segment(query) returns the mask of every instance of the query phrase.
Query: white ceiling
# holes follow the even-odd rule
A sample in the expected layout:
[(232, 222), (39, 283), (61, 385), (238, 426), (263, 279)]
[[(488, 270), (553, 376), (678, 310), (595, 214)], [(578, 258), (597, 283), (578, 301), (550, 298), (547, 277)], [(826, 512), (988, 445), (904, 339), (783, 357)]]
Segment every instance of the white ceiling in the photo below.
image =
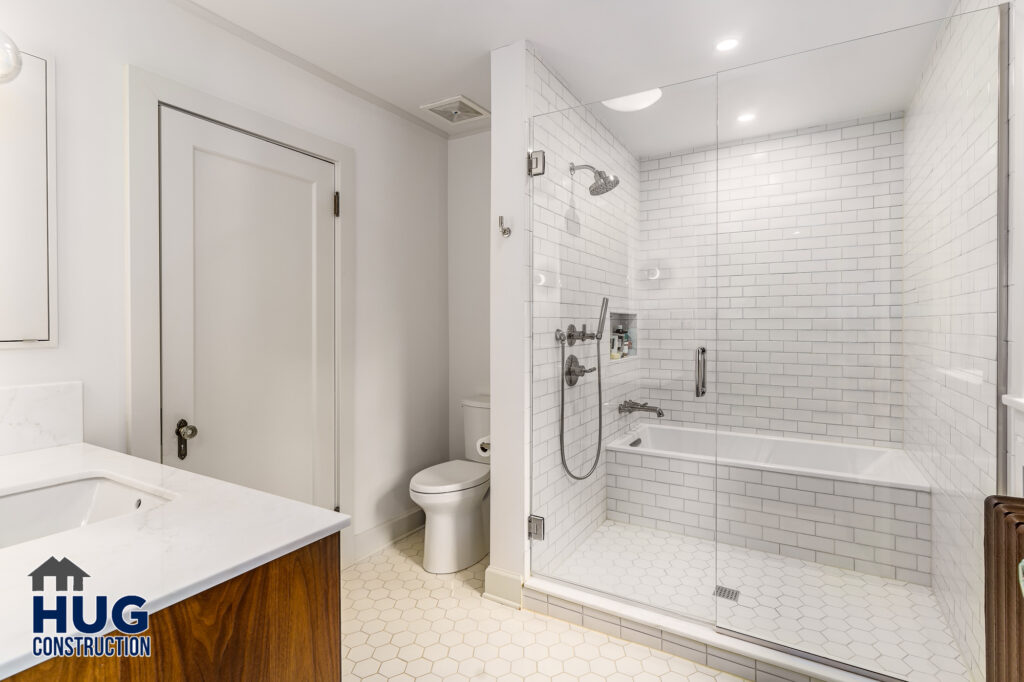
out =
[[(938, 21), (735, 69), (711, 77), (663, 88), (663, 98), (650, 108), (634, 113), (616, 113), (597, 103), (588, 106), (636, 156), (647, 156), (740, 139), (905, 110), (916, 88), (942, 22)], [(750, 122), (738, 122), (738, 115), (753, 112), (757, 118)], [(998, 49), (994, 35), (992, 49)]]
[[(446, 134), (486, 127), (488, 122), (466, 122), (455, 128), (418, 107), (459, 93), (489, 107), (489, 51), (519, 39), (528, 39), (548, 65), (561, 75), (582, 101), (591, 102), (670, 83), (678, 83), (730, 68), (945, 17), (953, 0), (618, 0), (395, 0), (354, 2), (343, 0), (193, 0), (196, 5), (427, 122)], [(740, 38), (741, 46), (729, 54), (715, 52), (715, 42), (726, 36)]]

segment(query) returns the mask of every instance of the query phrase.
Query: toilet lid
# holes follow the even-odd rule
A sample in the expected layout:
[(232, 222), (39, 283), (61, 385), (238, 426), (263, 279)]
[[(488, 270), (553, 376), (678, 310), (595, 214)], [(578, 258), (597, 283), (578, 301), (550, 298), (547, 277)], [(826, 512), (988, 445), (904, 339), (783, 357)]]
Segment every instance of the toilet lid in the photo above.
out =
[(441, 493), (458, 491), (475, 487), (489, 480), (489, 465), (482, 463), (465, 460), (453, 460), (432, 466), (415, 474), (410, 483), (410, 489), (415, 492), (426, 493)]

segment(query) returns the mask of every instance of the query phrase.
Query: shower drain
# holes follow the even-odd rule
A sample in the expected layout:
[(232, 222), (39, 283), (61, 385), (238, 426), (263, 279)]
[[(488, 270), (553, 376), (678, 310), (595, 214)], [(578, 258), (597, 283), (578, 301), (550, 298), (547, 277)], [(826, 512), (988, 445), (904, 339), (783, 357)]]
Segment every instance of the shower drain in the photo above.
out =
[(717, 584), (714, 591), (714, 596), (730, 600), (735, 602), (738, 601), (739, 593), (738, 589), (728, 588)]

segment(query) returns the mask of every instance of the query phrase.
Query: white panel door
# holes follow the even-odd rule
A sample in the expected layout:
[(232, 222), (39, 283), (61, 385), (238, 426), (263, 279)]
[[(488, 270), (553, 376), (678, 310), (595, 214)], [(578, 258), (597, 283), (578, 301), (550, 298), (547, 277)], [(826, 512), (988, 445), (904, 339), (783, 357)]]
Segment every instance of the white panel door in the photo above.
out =
[[(324, 507), (336, 505), (334, 322), (334, 164), (271, 142), (164, 106), (160, 110), (162, 462), (173, 466)], [(176, 430), (183, 418), (198, 430), (181, 452)]]

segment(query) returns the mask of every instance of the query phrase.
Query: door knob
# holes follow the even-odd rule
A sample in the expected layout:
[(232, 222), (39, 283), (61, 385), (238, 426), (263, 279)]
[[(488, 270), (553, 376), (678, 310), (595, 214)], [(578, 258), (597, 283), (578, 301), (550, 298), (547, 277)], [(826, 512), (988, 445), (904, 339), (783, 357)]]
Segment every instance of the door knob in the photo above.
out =
[(179, 459), (185, 459), (187, 456), (187, 441), (195, 437), (198, 433), (198, 429), (195, 425), (191, 425), (184, 419), (180, 419), (176, 425), (175, 434), (177, 438), (178, 454)]

